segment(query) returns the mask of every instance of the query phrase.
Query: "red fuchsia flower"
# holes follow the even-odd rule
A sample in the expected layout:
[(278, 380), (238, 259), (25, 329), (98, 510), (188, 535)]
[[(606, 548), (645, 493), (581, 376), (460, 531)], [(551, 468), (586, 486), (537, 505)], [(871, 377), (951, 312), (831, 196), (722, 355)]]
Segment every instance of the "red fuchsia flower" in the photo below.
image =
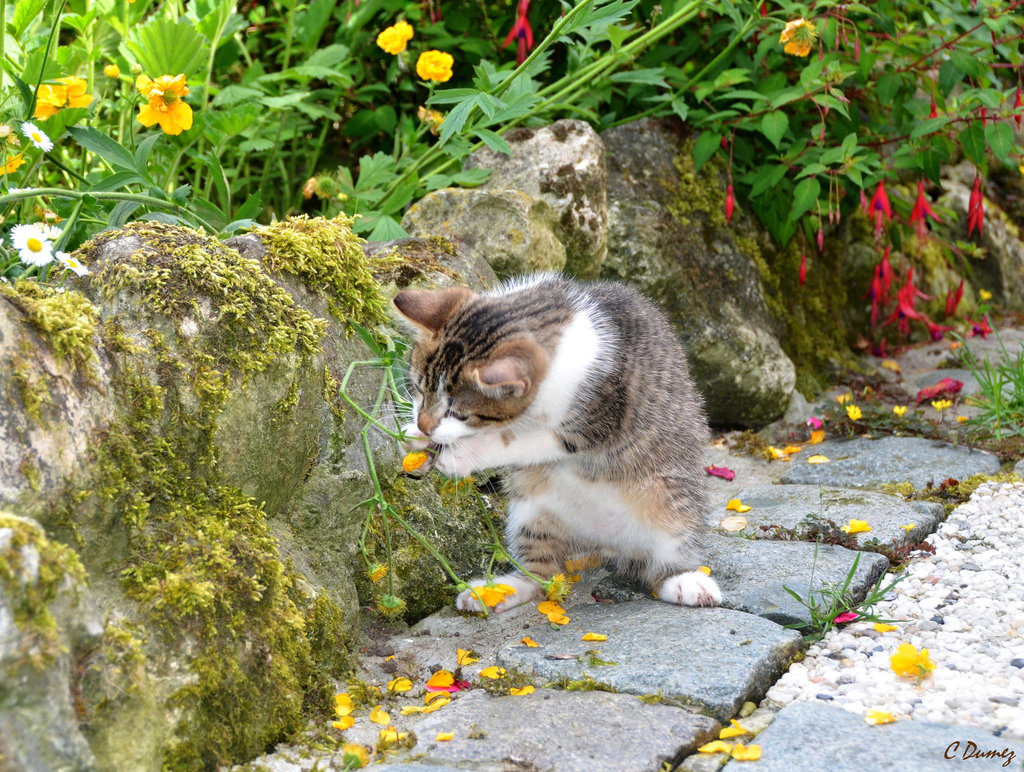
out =
[(964, 281), (962, 278), (959, 285), (955, 290), (952, 288), (948, 291), (945, 306), (946, 318), (953, 317), (962, 298), (964, 285)]
[(732, 182), (727, 187), (727, 193), (725, 201), (725, 213), (727, 224), (731, 221), (734, 209), (734, 192)]
[(502, 45), (504, 49), (514, 38), (517, 42), (517, 50), (516, 63), (521, 64), (526, 58), (526, 52), (533, 48), (534, 42), (532, 29), (527, 18), (530, 0), (518, 0), (517, 15), (512, 28)]
[(934, 118), (938, 117), (937, 106), (934, 96), (933, 94), (931, 98), (929, 118)]
[(980, 111), (982, 122), (983, 127), (987, 126), (987, 108), (981, 106)]
[(719, 477), (728, 481), (734, 480), (736, 474), (734, 470), (724, 467), (717, 467), (712, 465), (705, 467), (705, 470), (708, 475)]
[(1018, 130), (1020, 130), (1022, 126), (1022, 108), (1024, 108), (1024, 99), (1022, 99), (1022, 90), (1019, 86), (1016, 90), (1015, 99), (1013, 107), (1016, 114), (1012, 117), (1017, 126)]
[(889, 260), (890, 246), (886, 245), (883, 257), (875, 267), (874, 274), (869, 291), (865, 297), (871, 298), (872, 303), (871, 326), (875, 326), (877, 322), (878, 309), (888, 304), (893, 275), (891, 265)]
[(980, 236), (983, 232), (984, 208), (983, 201), (983, 196), (980, 188), (981, 182), (980, 176), (976, 175), (973, 184), (972, 191), (969, 198), (968, 209), (968, 237), (976, 227)]
[(987, 318), (983, 318), (981, 321), (968, 320), (972, 326), (971, 330), (967, 334), (968, 337), (974, 337), (979, 336), (985, 339), (992, 331)]
[(819, 250), (819, 253), (823, 252), (824, 238), (823, 227), (819, 226), (816, 236), (817, 245)]
[(927, 316), (916, 311), (915, 306), (917, 298), (926, 299), (931, 299), (915, 287), (913, 283), (913, 267), (908, 269), (906, 282), (897, 292), (897, 308), (889, 318), (881, 326), (886, 326), (896, 320), (899, 332), (904, 336), (908, 336), (910, 331), (910, 320), (916, 320), (924, 322), (930, 321)]
[(806, 253), (801, 253), (801, 260), (798, 272), (798, 280), (801, 287), (805, 284), (807, 272), (807, 260)]
[(960, 392), (964, 384), (960, 381), (956, 379), (947, 377), (942, 379), (935, 384), (919, 390), (915, 397), (916, 402), (919, 404), (924, 401), (929, 401), (939, 398), (950, 399)]
[(952, 328), (944, 325), (940, 325), (930, 320), (926, 320), (926, 326), (929, 332), (930, 338), (932, 341), (936, 341), (940, 340), (944, 337), (944, 333), (950, 330)]
[(869, 216), (873, 217), (875, 224), (875, 232), (876, 238), (880, 238), (883, 226), (883, 216), (886, 222), (891, 220), (892, 214), (890, 203), (884, 187), (884, 181), (880, 181), (869, 203)]
[(911, 225), (915, 225), (919, 241), (924, 241), (927, 236), (928, 231), (926, 217), (930, 217), (937, 222), (942, 222), (934, 212), (924, 192), (924, 184), (923, 180), (919, 180), (917, 197), (911, 213), (909, 221)]

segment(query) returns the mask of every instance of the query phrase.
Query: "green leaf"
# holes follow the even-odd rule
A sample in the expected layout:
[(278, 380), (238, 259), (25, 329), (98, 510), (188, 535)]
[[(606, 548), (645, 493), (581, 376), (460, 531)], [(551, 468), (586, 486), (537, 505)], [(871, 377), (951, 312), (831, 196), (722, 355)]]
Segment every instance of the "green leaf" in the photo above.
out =
[(388, 215), (382, 215), (378, 219), (374, 227), (367, 240), (371, 242), (389, 241), (401, 238), (406, 238), (410, 235), (400, 226), (400, 224)]
[(789, 123), (788, 117), (782, 110), (777, 110), (770, 113), (767, 113), (762, 116), (760, 127), (761, 131), (777, 149), (779, 149), (782, 139), (788, 129)]
[(774, 189), (785, 176), (788, 169), (786, 165), (782, 164), (776, 164), (760, 171), (755, 179), (750, 192), (750, 197), (756, 197), (768, 190)]
[(987, 145), (998, 159), (1008, 163), (1010, 154), (1014, 148), (1014, 132), (1010, 125), (1004, 122), (990, 121), (984, 132)]
[(67, 131), (81, 147), (97, 155), (112, 165), (121, 169), (136, 172), (135, 159), (129, 151), (106, 135), (91, 127), (70, 127)]
[(90, 186), (90, 190), (96, 192), (109, 191), (113, 191), (130, 184), (145, 184), (146, 180), (141, 177), (137, 172), (131, 171), (121, 171), (106, 176), (99, 182)]
[(452, 182), (463, 187), (476, 187), (486, 182), (492, 174), (492, 170), (481, 168), (472, 168), (452, 175)]
[(235, 220), (253, 219), (257, 217), (262, 210), (262, 199), (260, 191), (258, 190), (248, 196), (245, 202), (238, 209), (234, 214)]
[(950, 59), (957, 69), (966, 74), (976, 78), (984, 75), (986, 70), (985, 64), (975, 55), (969, 54), (954, 47), (948, 47), (947, 51)]
[(107, 219), (107, 227), (111, 229), (119, 227), (125, 223), (134, 211), (140, 207), (142, 203), (135, 201), (120, 201), (113, 209)]
[(811, 177), (801, 181), (794, 189), (792, 205), (789, 214), (789, 220), (794, 222), (805, 213), (811, 209), (819, 198), (821, 190), (821, 186), (816, 178)]
[(933, 133), (944, 127), (950, 122), (950, 118), (946, 116), (938, 116), (934, 118), (929, 118), (916, 123), (910, 134), (910, 139), (915, 139), (922, 136)]
[(950, 59), (943, 62), (939, 69), (939, 89), (943, 95), (948, 96), (955, 86), (965, 77), (965, 73), (954, 64)]
[(467, 100), (459, 103), (449, 112), (441, 126), (439, 137), (440, 144), (445, 144), (452, 136), (460, 132), (468, 119), (474, 104), (473, 100)]
[(699, 172), (704, 165), (721, 146), (721, 135), (711, 131), (705, 130), (700, 136), (696, 142), (693, 150), (695, 172)]
[(258, 101), (265, 106), (277, 109), (281, 109), (294, 106), (308, 97), (310, 93), (306, 91), (302, 91), (275, 97), (267, 96), (261, 97)]
[(49, 4), (49, 0), (20, 0), (14, 4), (14, 9), (9, 22), (9, 30), (16, 39), (22, 37), (28, 28), (45, 8)]
[(189, 78), (208, 57), (210, 44), (189, 20), (183, 18), (176, 21), (160, 16), (154, 16), (146, 24), (130, 29), (124, 46), (132, 53), (147, 75), (154, 79), (163, 75), (175, 76), (183, 73)]
[(134, 155), (134, 164), (139, 173), (149, 178), (147, 168), (149, 156), (153, 148), (163, 137), (163, 133), (154, 133), (144, 139), (138, 146)]
[(985, 135), (985, 131), (981, 124), (981, 121), (973, 121), (959, 134), (958, 138), (965, 153), (970, 160), (976, 165), (980, 165), (984, 164), (986, 146)]
[(475, 136), (481, 140), (492, 150), (496, 152), (511, 156), (512, 150), (506, 141), (498, 134), (488, 129), (478, 128), (473, 132)]

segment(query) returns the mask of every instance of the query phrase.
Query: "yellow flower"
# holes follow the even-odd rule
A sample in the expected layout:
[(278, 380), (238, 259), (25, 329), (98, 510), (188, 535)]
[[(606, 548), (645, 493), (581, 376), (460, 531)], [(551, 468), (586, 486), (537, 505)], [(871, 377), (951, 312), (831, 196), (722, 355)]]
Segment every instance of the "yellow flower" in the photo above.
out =
[(33, 118), (46, 118), (67, 107), (88, 107), (92, 100), (92, 95), (87, 93), (87, 82), (80, 78), (73, 76), (58, 79), (58, 85), (40, 84), (36, 97), (36, 106), (33, 114)]
[(375, 564), (370, 567), (369, 576), (373, 584), (378, 584), (386, 575), (388, 571), (388, 567), (387, 564)]
[(417, 111), (417, 116), (420, 121), (427, 124), (431, 134), (437, 135), (440, 128), (444, 120), (444, 116), (439, 111), (420, 106)]
[(539, 647), (539, 644), (528, 636), (524, 636), (520, 642), (524, 645), (528, 647), (534, 648), (535, 647)]
[(371, 712), (369, 716), (370, 721), (387, 727), (391, 721), (389, 714), (383, 710), (381, 705), (377, 705)]
[(720, 732), (719, 738), (723, 740), (746, 734), (750, 731), (746, 729), (733, 718), (731, 721), (731, 726), (723, 728)]
[(347, 716), (352, 713), (354, 708), (350, 695), (347, 693), (339, 693), (334, 696), (335, 707), (335, 711), (338, 716), (341, 717)]
[(108, 78), (113, 79), (117, 79), (120, 75), (120, 70), (118, 65), (114, 63), (110, 63), (105, 66), (103, 70), (104, 75)]
[(406, 48), (409, 41), (414, 35), (413, 27), (407, 22), (403, 20), (398, 22), (382, 31), (376, 38), (376, 44), (387, 53), (394, 55), (402, 53)]
[(816, 464), (829, 463), (830, 459), (823, 455), (813, 455), (807, 458), (807, 463), (812, 464)]
[(845, 409), (848, 416), (852, 421), (856, 421), (863, 417), (862, 411), (860, 407), (856, 405), (847, 405)]
[(435, 737), (435, 741), (442, 741), (440, 742), (450, 741), (454, 739), (454, 732), (440, 732)]
[(751, 510), (752, 506), (745, 505), (738, 499), (731, 499), (727, 504), (725, 508), (728, 511), (735, 511), (738, 513), (744, 513)]
[(748, 746), (738, 743), (732, 748), (732, 758), (738, 761), (755, 761), (761, 758), (762, 749), (760, 745), (750, 745)]
[(378, 744), (385, 746), (394, 745), (404, 740), (408, 737), (408, 733), (404, 732), (398, 732), (396, 728), (392, 727), (380, 730)]
[(906, 406), (893, 406), (893, 412), (900, 418), (902, 418), (906, 412), (907, 408)]
[(9, 157), (5, 164), (4, 171), (7, 175), (12, 173), (24, 164), (23, 154), (19, 153)]
[(917, 650), (912, 644), (902, 643), (890, 657), (890, 667), (897, 674), (904, 677), (915, 677), (919, 679), (924, 677), (934, 670), (935, 665), (929, 656), (928, 649)]
[(903, 529), (909, 534), (916, 526), (913, 522), (908, 524), (903, 524), (899, 526)]
[(715, 740), (697, 748), (698, 752), (703, 753), (728, 753), (732, 751), (733, 746), (720, 740)]
[(499, 679), (505, 675), (506, 673), (505, 669), (497, 666), (490, 666), (480, 671), (479, 676), (482, 677), (495, 680)]
[(852, 399), (852, 395), (849, 393), (848, 393), (837, 396), (835, 399), (840, 405), (844, 405)]
[(428, 459), (428, 453), (421, 451), (408, 453), (402, 460), (402, 467), (405, 472), (411, 472), (420, 468)]
[(607, 641), (607, 635), (596, 633), (587, 633), (582, 636), (581, 641), (587, 641), (600, 642)]
[(979, 289), (979, 296), (981, 300), (986, 302), (991, 300), (993, 298), (993, 294), (991, 292), (984, 289)]
[(851, 519), (847, 525), (841, 528), (842, 531), (848, 534), (853, 534), (870, 532), (872, 530), (870, 526), (866, 521)]
[(420, 53), (416, 65), (417, 76), (425, 80), (431, 80), (443, 83), (451, 79), (454, 60), (450, 54), (436, 50), (431, 50)]
[(784, 51), (789, 54), (804, 57), (809, 54), (812, 46), (817, 38), (817, 31), (815, 26), (801, 17), (788, 23), (781, 34), (779, 42), (785, 44)]
[(706, 575), (710, 576), (712, 572), (711, 568), (707, 566), (699, 566), (697, 570)]
[(865, 722), (872, 725), (880, 725), (894, 722), (896, 719), (891, 713), (884, 711), (872, 709), (869, 709), (864, 718)]
[(478, 657), (470, 650), (457, 649), (457, 665), (462, 666), (472, 664), (478, 662)]
[(881, 362), (881, 367), (882, 367), (896, 373), (900, 373), (902, 369), (899, 363), (895, 360), (890, 359), (886, 359)]
[(136, 81), (136, 86), (148, 100), (148, 104), (140, 105), (137, 120), (147, 127), (158, 124), (166, 134), (175, 135), (191, 128), (193, 123), (192, 109), (182, 98), (189, 93), (184, 73), (176, 76), (162, 75), (154, 81), (144, 74), (140, 74)]
[(957, 422), (960, 423), (964, 423), (968, 421), (970, 419), (966, 416), (957, 416)]
[(531, 685), (528, 685), (521, 688), (511, 688), (509, 693), (513, 696), (524, 696), (532, 693), (535, 691), (535, 687)]
[(560, 573), (553, 576), (549, 581), (547, 592), (547, 597), (549, 600), (558, 601), (565, 599), (572, 591), (572, 585), (567, 579), (565, 574)]
[(564, 609), (560, 604), (555, 601), (544, 601), (537, 605), (538, 611), (547, 616), (548, 620), (555, 624), (563, 625), (568, 623), (570, 619), (565, 613)]
[(409, 678), (400, 676), (392, 680), (388, 684), (388, 688), (389, 692), (406, 692), (411, 690), (413, 686), (412, 682)]
[(489, 608), (494, 608), (509, 595), (518, 593), (515, 588), (506, 584), (477, 585), (473, 587), (474, 594)]
[(365, 767), (368, 762), (368, 755), (364, 746), (352, 743), (346, 743), (342, 749), (342, 763), (345, 770)]
[(354, 718), (350, 716), (344, 716), (332, 722), (333, 728), (343, 731), (353, 726), (354, 722)]
[(877, 632), (881, 633), (893, 631), (897, 630), (899, 628), (897, 626), (883, 623), (875, 623), (872, 628)]
[(935, 410), (940, 413), (945, 410), (952, 406), (952, 400), (934, 400), (930, 403)]

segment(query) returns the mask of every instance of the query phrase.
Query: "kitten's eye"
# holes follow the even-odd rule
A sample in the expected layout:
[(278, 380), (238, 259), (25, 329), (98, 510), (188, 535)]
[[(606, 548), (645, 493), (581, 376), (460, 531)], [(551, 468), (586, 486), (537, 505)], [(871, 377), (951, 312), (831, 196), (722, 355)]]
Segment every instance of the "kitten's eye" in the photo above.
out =
[(444, 414), (444, 417), (448, 418), (452, 418), (459, 421), (466, 421), (468, 418), (468, 416), (461, 414), (457, 412), (452, 409), (448, 409)]

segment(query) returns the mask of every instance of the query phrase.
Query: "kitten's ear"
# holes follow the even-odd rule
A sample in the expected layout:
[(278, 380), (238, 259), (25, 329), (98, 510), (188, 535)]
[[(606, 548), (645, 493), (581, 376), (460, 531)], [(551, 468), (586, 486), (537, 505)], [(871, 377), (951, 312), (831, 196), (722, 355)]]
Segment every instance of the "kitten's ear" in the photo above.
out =
[(408, 320), (421, 329), (434, 335), (445, 324), (458, 307), (474, 294), (466, 287), (454, 287), (441, 290), (406, 290), (397, 294), (393, 302), (398, 311)]
[(473, 373), (476, 384), (485, 395), (494, 399), (519, 398), (529, 392), (533, 384), (540, 380), (546, 371), (548, 360), (548, 356), (542, 347), (532, 340), (522, 339), (502, 344), (497, 347), (488, 361), (476, 368)]

